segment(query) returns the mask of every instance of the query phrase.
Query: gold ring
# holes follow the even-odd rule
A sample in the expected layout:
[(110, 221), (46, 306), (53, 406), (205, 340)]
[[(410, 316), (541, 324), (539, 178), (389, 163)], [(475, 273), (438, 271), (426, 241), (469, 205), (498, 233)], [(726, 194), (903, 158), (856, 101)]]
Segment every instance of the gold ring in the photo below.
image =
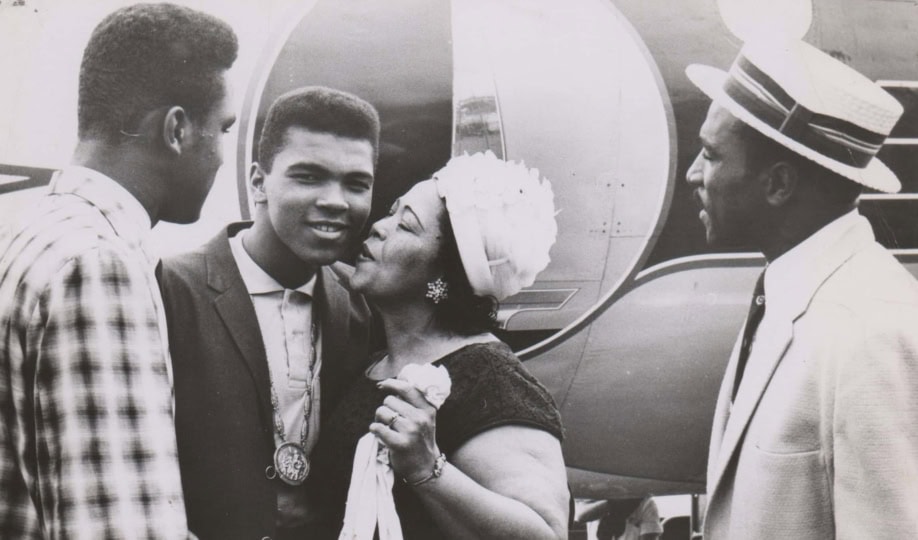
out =
[(388, 426), (391, 430), (392, 429), (397, 420), (403, 416), (397, 412), (394, 417), (387, 423), (387, 428)]

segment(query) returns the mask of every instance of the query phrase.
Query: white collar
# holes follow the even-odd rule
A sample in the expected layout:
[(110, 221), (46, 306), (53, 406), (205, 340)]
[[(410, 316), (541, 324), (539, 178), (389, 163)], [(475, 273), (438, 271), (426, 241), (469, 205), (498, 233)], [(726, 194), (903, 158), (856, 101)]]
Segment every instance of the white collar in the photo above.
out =
[(849, 235), (867, 230), (872, 241), (872, 229), (868, 221), (855, 209), (831, 222), (773, 261), (766, 267), (765, 276), (766, 316), (771, 313), (805, 308), (821, 283), (850, 255), (852, 244), (844, 241)]
[[(265, 294), (277, 292), (282, 292), (286, 289), (267, 273), (253, 260), (244, 247), (242, 240), (248, 230), (244, 229), (229, 239), (231, 250), (242, 278), (247, 290), (250, 295)], [(319, 269), (317, 269), (316, 274), (306, 283), (294, 289), (313, 297), (316, 279)]]

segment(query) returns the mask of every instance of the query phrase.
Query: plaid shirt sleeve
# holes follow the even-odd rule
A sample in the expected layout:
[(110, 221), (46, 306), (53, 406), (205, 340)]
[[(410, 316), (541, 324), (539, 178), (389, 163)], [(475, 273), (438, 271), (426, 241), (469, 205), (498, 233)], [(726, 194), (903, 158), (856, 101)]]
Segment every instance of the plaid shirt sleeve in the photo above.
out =
[(41, 520), (47, 538), (184, 538), (188, 536), (179, 471), (172, 410), (172, 388), (167, 373), (168, 357), (159, 334), (152, 269), (100, 247), (67, 262), (40, 293), (27, 325), (24, 366), (34, 366), (33, 428), (36, 460), (32, 485), (38, 490)]

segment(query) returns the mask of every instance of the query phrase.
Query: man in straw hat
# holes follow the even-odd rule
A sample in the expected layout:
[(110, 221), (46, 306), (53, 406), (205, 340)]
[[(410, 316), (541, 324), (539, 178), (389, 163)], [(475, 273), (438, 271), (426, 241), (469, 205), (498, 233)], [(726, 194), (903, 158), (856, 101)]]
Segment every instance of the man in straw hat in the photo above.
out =
[(899, 103), (871, 81), (804, 42), (747, 43), (728, 73), (699, 64), (688, 67), (687, 75), (713, 102), (700, 132), (703, 150), (687, 172), (709, 243), (756, 245), (769, 262), (758, 282), (747, 322), (730, 358), (716, 406), (708, 467), (708, 504), (704, 526), (705, 540), (776, 538), (906, 538), (918, 533), (918, 282), (876, 241), (869, 223), (857, 212), (857, 198), (864, 187), (891, 193), (901, 189), (896, 176), (874, 157), (903, 111)]

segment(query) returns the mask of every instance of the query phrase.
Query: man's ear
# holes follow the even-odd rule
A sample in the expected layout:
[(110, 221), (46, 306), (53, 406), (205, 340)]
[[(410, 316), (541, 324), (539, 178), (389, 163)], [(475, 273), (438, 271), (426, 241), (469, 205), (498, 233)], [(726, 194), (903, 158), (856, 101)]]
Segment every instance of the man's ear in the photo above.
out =
[(256, 205), (265, 203), (267, 199), (264, 186), (265, 174), (259, 163), (253, 162), (250, 169), (249, 178), (249, 185), (252, 193), (253, 201)]
[(799, 185), (799, 173), (796, 167), (785, 161), (778, 161), (767, 168), (763, 173), (765, 176), (765, 193), (767, 201), (771, 206), (778, 207), (784, 207), (796, 192)]
[(188, 115), (182, 107), (176, 106), (172, 106), (166, 113), (162, 122), (162, 139), (167, 148), (176, 155), (181, 155), (183, 150), (187, 146), (190, 133), (190, 127)]

